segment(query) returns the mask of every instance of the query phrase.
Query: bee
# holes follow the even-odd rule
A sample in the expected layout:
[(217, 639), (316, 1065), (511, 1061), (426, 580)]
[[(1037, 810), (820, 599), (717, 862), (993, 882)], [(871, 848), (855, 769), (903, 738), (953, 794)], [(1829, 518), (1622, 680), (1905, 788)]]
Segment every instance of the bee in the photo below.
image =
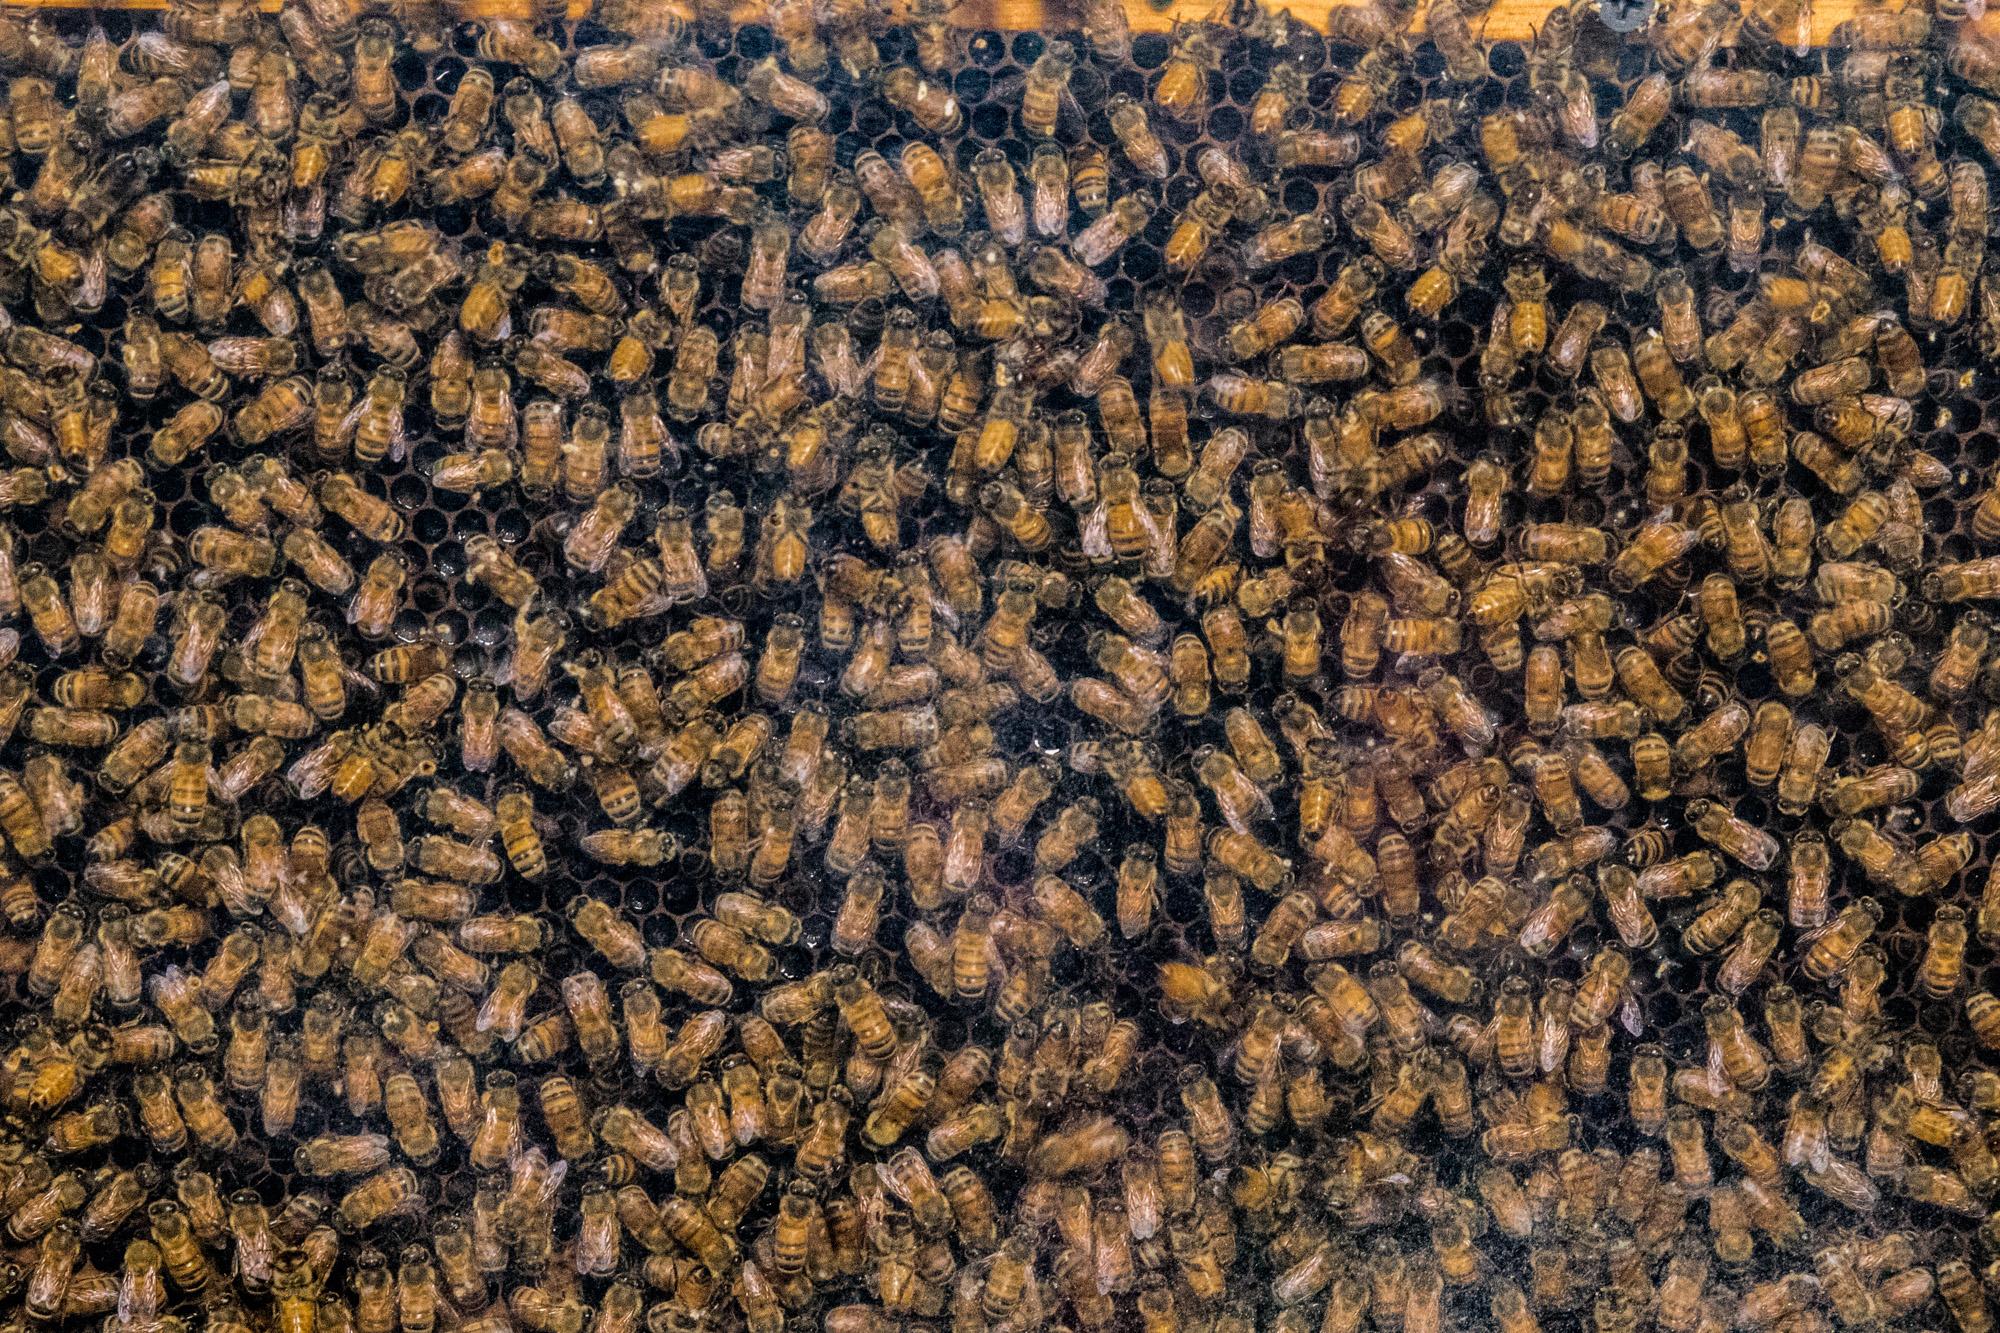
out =
[(1061, 99), (1065, 94), (1077, 60), (1074, 49), (1068, 42), (1058, 41), (1049, 44), (1028, 71), (1022, 95), (1021, 109), (1023, 124), (1033, 138), (1050, 139), (1055, 133)]
[(691, 420), (707, 411), (711, 386), (719, 356), (720, 345), (714, 331), (698, 326), (686, 335), (676, 355), (667, 390), (667, 414), (677, 420)]
[(156, 395), (165, 378), (163, 336), (157, 323), (150, 316), (134, 311), (128, 314), (121, 346), (122, 361), (125, 369), (127, 390), (136, 400), (149, 401)]
[(466, 154), (473, 152), (485, 138), (495, 102), (495, 84), (491, 73), (482, 67), (465, 71), (451, 97), (438, 135), (442, 144), (453, 153)]
[[(354, 47), (353, 74), (356, 104), (368, 120), (379, 123), (389, 120), (396, 110), (396, 87), (389, 65), (394, 52), (394, 31), (385, 20), (371, 20), (364, 23)], [(491, 34), (481, 39), (483, 45), (491, 39)]]
[(1930, 925), (1926, 951), (1919, 970), (1919, 985), (1925, 994), (1934, 999), (1947, 998), (1957, 990), (1963, 970), (1963, 951), (1967, 936), (1964, 910), (1954, 905), (1947, 905), (1939, 908)]
[(212, 233), (201, 238), (192, 253), (189, 268), (190, 313), (197, 326), (205, 330), (219, 329), (234, 302), (233, 275), (234, 256), (229, 238)]
[(638, 501), (637, 491), (622, 481), (602, 492), (593, 505), (578, 521), (564, 542), (565, 557), (572, 568), (582, 572), (596, 573), (601, 571), (609, 560), (619, 536), (635, 515)]

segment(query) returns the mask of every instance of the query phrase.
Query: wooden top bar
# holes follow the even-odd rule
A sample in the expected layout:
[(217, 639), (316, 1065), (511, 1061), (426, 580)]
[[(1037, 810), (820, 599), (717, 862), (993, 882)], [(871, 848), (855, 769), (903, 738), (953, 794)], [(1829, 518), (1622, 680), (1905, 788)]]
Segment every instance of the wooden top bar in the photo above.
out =
[[(959, 27), (969, 30), (1031, 31), (1045, 28), (1072, 29), (1079, 25), (1075, 9), (1067, 0), (963, 0), (951, 16)], [(1489, 41), (1531, 41), (1539, 24), (1558, 0), (1495, 0), (1483, 23), (1483, 37)], [(1158, 11), (1144, 0), (1124, 0), (1135, 31), (1167, 31), (1177, 22), (1212, 17), (1224, 0), (1173, 0)], [(95, 8), (107, 10), (141, 10), (166, 8), (166, 0), (0, 0), (0, 4), (18, 8)], [(1815, 44), (1824, 45), (1834, 27), (1853, 13), (1856, 0), (1819, 0), (1813, 6), (1812, 32)], [(1277, 0), (1295, 17), (1324, 31), (1328, 11), (1344, 0)], [(460, 0), (447, 6), (462, 19), (518, 12), (518, 0)], [(760, 4), (740, 5), (736, 16), (740, 22), (760, 22), (766, 9)], [(2000, 38), (2000, 10), (1978, 26)], [(584, 0), (572, 0), (571, 17), (580, 17), (586, 8)], [(265, 11), (277, 12), (282, 0), (260, 0)], [(691, 17), (687, 5), (670, 0), (669, 8)]]

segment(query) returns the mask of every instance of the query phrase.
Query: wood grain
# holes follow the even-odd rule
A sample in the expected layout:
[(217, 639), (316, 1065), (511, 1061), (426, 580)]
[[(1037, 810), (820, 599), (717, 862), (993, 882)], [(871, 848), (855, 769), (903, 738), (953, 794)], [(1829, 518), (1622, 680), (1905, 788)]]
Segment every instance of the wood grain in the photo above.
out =
[[(963, 0), (951, 16), (959, 27), (970, 30), (1028, 31), (1045, 28), (1074, 29), (1078, 24), (1074, 5), (1065, 0)], [(1489, 41), (1531, 41), (1544, 16), (1555, 6), (1555, 0), (1496, 0), (1484, 18), (1483, 35)], [(1174, 0), (1158, 11), (1144, 0), (1124, 0), (1135, 31), (1168, 31), (1176, 22), (1206, 19), (1217, 12), (1221, 0)], [(108, 10), (139, 10), (165, 8), (165, 0), (0, 0), (0, 4), (15, 8), (96, 8)], [(463, 0), (447, 6), (454, 15), (466, 19), (525, 15), (527, 0)], [(1834, 26), (1852, 14), (1856, 0), (1821, 0), (1813, 6), (1813, 41), (1824, 45)], [(1281, 0), (1294, 17), (1324, 31), (1328, 11), (1343, 0)], [(759, 3), (739, 6), (736, 17), (742, 22), (759, 22), (766, 10)], [(1980, 24), (1984, 34), (2000, 41), (2000, 10)], [(582, 17), (588, 0), (571, 0), (571, 17)], [(266, 11), (277, 12), (282, 0), (259, 0)], [(685, 16), (692, 12), (676, 0), (666, 7)], [(1413, 28), (1421, 32), (1421, 18)]]

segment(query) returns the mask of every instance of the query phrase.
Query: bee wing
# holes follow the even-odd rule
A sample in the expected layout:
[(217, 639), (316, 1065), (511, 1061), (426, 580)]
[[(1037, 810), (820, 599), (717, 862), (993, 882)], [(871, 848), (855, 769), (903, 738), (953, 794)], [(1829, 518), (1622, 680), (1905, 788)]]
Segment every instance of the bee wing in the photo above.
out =
[(1805, 1146), (1806, 1164), (1814, 1171), (1823, 1173), (1829, 1170), (1833, 1159), (1831, 1154), (1830, 1137), (1823, 1126), (1820, 1131), (1810, 1136)]
[(899, 1172), (891, 1171), (883, 1171), (878, 1174), (878, 1179), (884, 1187), (885, 1194), (875, 1194), (870, 1201), (874, 1207), (865, 1210), (883, 1216), (887, 1214), (886, 1202), (887, 1196), (892, 1196), (899, 1201), (908, 1204), (910, 1195), (908, 1184)]
[(369, 396), (365, 391), (341, 420), (340, 431), (343, 441), (353, 433), (363, 413), (369, 405)]
[(689, 592), (687, 596), (670, 597), (664, 589), (658, 589), (648, 594), (635, 619), (661, 614), (674, 605), (704, 600), (709, 592), (705, 571), (695, 568), (689, 581)]
[(1108, 510), (1102, 502), (1093, 507), (1081, 526), (1079, 536), (1080, 544), (1085, 555), (1093, 560), (1112, 560), (1114, 556), (1108, 537)]
[(1815, 1170), (1823, 1170), (1826, 1151), (1823, 1147), (1825, 1136), (1812, 1130), (1795, 1131), (1789, 1124), (1781, 1142), (1781, 1156), (1787, 1166), (1808, 1166)]
[(1644, 1032), (1644, 1017), (1636, 998), (1628, 988), (1624, 995), (1617, 1013), (1619, 1022), (1632, 1036), (1637, 1037)]
[(1142, 504), (1136, 504), (1132, 506), (1135, 518), (1146, 531), (1146, 547), (1157, 551), (1161, 546), (1163, 537), (1168, 550), (1172, 550), (1176, 544), (1173, 532), (1162, 529), (1152, 511)]
[(238, 1272), (268, 1273), (273, 1254), (273, 1244), (269, 1229), (259, 1229), (248, 1234), (239, 1234), (236, 1239)]
[(140, 1304), (142, 1294), (140, 1285), (135, 1282), (121, 1282), (117, 1310), (121, 1324), (128, 1324), (139, 1318), (145, 1313)]
[(380, 694), (379, 686), (371, 677), (342, 662), (339, 669), (344, 682), (351, 687), (363, 689), (371, 694)]
[(816, 347), (811, 354), (812, 363), (835, 396), (842, 396), (842, 387), (844, 380), (841, 365), (820, 353)]
[(1566, 1022), (1544, 1023), (1539, 1052), (1540, 1069), (1545, 1073), (1552, 1073), (1565, 1064), (1571, 1043), (1569, 1026)]
[(990, 99), (1004, 105), (1019, 106), (1025, 89), (1026, 81), (1025, 71), (1020, 71), (1003, 78), (992, 85)]
[(1718, 1095), (1726, 1095), (1734, 1086), (1733, 1081), (1726, 1072), (1721, 1044), (1711, 1043), (1707, 1060), (1707, 1075), (1710, 1086), (1717, 1091)]
[(1830, 1158), (1825, 1165), (1801, 1173), (1807, 1183), (1837, 1199), (1850, 1208), (1859, 1211), (1870, 1210), (1879, 1199), (1879, 1193), (1865, 1175), (1844, 1162), (1836, 1163)]
[(569, 1171), (569, 1164), (567, 1160), (559, 1160), (551, 1166), (545, 1185), (539, 1193), (538, 1203), (543, 1206), (548, 1205), (556, 1196)]
[(1142, 888), (1127, 884), (1120, 884), (1115, 895), (1121, 930), (1128, 939), (1144, 933), (1150, 926), (1156, 895), (1150, 886)]
[(935, 585), (928, 585), (927, 598), (933, 620), (944, 625), (956, 635), (962, 630), (962, 623), (956, 611)]
[(1058, 98), (1057, 136), (1067, 142), (1081, 141), (1086, 136), (1085, 125), (1088, 120), (1088, 114), (1066, 86)]
[(623, 457), (629, 458), (635, 453), (637, 446), (637, 430), (636, 425), (631, 419), (627, 418), (620, 427), (619, 439), (620, 443), (620, 452)]
[(879, 346), (858, 368), (851, 385), (847, 388), (845, 396), (857, 396), (863, 387), (872, 380), (883, 356), (883, 349)]
[(1253, 810), (1247, 810), (1235, 800), (1227, 798), (1217, 792), (1217, 806), (1226, 824), (1235, 832), (1243, 836), (1252, 836), (1251, 821), (1257, 813)]
[(1599, 135), (1594, 99), (1588, 84), (1580, 84), (1563, 108), (1564, 130), (1580, 149), (1589, 150), (1597, 146)]

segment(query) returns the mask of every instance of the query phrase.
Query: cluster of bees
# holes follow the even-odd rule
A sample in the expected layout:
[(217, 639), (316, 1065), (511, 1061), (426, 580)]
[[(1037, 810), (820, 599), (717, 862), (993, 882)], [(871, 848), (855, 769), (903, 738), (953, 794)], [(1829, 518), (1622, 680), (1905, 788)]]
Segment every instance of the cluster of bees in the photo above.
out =
[(967, 39), (935, 0), (895, 24), (866, 0), (776, 0), (761, 24), (629, 0), (462, 15), (425, 0), (200, 0), (114, 41), (103, 20), (0, 13), (0, 448), (0, 970), (20, 1001), (0, 1065), (0, 1332), (95, 1322), (108, 1333), (784, 1333), (1013, 1333), (1139, 1325), (1148, 1333), (1428, 1333), (1487, 1316), (1505, 1333), (1591, 1320), (1600, 1333), (1821, 1333), (1893, 1323), (1991, 1333), (2000, 1257), (2000, 1002), (1981, 974), (2000, 935), (2000, 877), (1980, 873), (2000, 785), (2000, 478), (1940, 445), (2000, 350), (2000, 288), (1986, 270), (1988, 165), (2000, 156), (2000, 60), (1960, 1), (1859, 10), (1815, 53), (1801, 0), (1673, 3), (1628, 38), (1579, 5), (1552, 10), (1531, 47), (1486, 45), (1462, 0), (1335, 7), (1327, 36), (1261, 9), (1136, 37), (1116, 0), (1086, 0), (1080, 32)]

